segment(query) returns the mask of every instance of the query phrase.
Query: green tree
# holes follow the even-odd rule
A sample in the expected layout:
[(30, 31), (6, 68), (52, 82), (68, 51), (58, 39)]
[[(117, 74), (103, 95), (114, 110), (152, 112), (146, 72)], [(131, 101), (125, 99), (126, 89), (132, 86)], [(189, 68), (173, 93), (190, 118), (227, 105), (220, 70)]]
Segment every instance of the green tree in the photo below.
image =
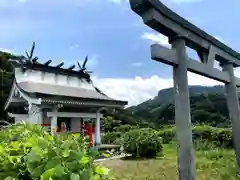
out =
[(105, 116), (101, 122), (101, 128), (103, 132), (109, 132), (114, 131), (112, 130), (116, 127), (119, 127), (121, 122), (119, 120), (115, 120), (114, 118), (110, 116), (106, 116), (106, 118)]
[(17, 57), (9, 53), (5, 52), (0, 52), (0, 119), (6, 119), (7, 117), (7, 115), (5, 111), (4, 110), (4, 105), (10, 92), (11, 86), (12, 86), (13, 74), (13, 69), (9, 61), (9, 59), (13, 59)]

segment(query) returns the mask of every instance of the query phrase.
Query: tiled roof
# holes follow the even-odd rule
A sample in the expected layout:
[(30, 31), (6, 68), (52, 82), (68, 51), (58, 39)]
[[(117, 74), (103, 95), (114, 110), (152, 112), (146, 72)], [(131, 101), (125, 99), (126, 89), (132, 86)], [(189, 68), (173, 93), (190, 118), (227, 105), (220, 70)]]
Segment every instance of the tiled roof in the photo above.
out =
[(53, 85), (40, 83), (26, 82), (20, 82), (19, 84), (18, 82), (18, 87), (22, 89), (24, 91), (28, 93), (36, 93), (45, 95), (60, 96), (76, 98), (80, 98), (96, 100), (111, 101), (115, 101), (120, 103), (124, 105), (128, 104), (127, 103), (126, 101), (119, 101), (111, 98), (95, 90), (83, 89), (85, 88), (79, 88), (67, 86)]

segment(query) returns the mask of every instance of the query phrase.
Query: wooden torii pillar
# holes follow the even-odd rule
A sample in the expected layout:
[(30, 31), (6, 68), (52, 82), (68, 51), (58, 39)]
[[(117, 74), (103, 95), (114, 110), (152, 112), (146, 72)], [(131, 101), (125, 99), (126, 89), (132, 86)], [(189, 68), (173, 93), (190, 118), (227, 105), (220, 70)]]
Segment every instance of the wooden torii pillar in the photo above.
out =
[[(194, 163), (194, 153), (192, 141), (191, 120), (189, 97), (188, 78), (187, 73), (188, 71), (219, 81), (225, 83), (230, 120), (232, 124), (233, 138), (235, 150), (237, 167), (240, 167), (240, 144), (238, 138), (240, 138), (240, 111), (236, 87), (240, 87), (240, 79), (234, 76), (234, 67), (240, 67), (240, 54), (224, 44), (200, 29), (175, 13), (158, 0), (130, 0), (131, 9), (140, 16), (142, 17), (144, 23), (148, 26), (162, 34), (168, 37), (173, 48), (169, 49), (158, 44), (151, 45), (151, 59), (173, 66), (173, 73), (175, 96), (175, 119), (177, 132), (178, 154), (178, 162), (179, 180), (195, 180), (196, 178)], [(191, 48), (197, 52), (201, 60), (201, 63), (187, 56), (186, 50), (186, 46)], [(218, 61), (222, 67), (222, 71), (214, 68), (214, 60)]]

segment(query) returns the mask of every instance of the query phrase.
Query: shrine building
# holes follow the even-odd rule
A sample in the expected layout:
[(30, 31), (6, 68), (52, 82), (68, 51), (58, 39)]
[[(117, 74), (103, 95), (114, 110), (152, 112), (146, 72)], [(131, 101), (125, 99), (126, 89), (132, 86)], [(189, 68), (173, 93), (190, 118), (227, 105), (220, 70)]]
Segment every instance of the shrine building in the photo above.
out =
[(61, 125), (62, 122), (64, 122), (68, 131), (75, 132), (80, 132), (83, 120), (88, 120), (90, 119), (95, 120), (95, 126), (94, 145), (100, 145), (101, 143), (100, 121), (103, 116), (101, 113), (103, 109), (108, 108), (116, 109), (123, 108), (128, 103), (125, 101), (112, 99), (103, 93), (97, 88), (94, 85), (90, 77), (90, 72), (86, 71), (85, 64), (86, 66), (87, 58), (82, 67), (79, 63), (79, 70), (74, 70), (76, 65), (73, 65), (68, 68), (63, 68), (64, 63), (55, 66), (51, 66), (51, 60), (44, 63), (39, 63), (36, 58), (32, 60), (28, 60), (12, 61), (14, 69), (14, 78), (10, 94), (5, 105), (5, 109), (10, 117), (14, 118), (15, 122), (24, 121), (29, 123), (47, 126), (53, 135), (56, 131), (57, 127)]

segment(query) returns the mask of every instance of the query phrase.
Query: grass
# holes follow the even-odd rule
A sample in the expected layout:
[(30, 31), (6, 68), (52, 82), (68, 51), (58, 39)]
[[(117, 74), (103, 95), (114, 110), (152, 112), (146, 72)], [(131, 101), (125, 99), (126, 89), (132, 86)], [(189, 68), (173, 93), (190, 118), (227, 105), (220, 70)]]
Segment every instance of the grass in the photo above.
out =
[[(104, 165), (111, 169), (113, 173), (117, 180), (178, 180), (177, 158), (176, 145), (174, 144), (169, 144), (164, 146), (163, 155), (155, 159), (141, 160), (112, 160), (103, 162)], [(240, 176), (237, 175), (235, 167), (235, 158), (234, 154), (232, 150), (223, 149), (219, 149), (215, 148), (210, 150), (196, 150), (195, 155), (195, 160), (196, 172), (197, 180), (233, 180), (240, 179)]]

